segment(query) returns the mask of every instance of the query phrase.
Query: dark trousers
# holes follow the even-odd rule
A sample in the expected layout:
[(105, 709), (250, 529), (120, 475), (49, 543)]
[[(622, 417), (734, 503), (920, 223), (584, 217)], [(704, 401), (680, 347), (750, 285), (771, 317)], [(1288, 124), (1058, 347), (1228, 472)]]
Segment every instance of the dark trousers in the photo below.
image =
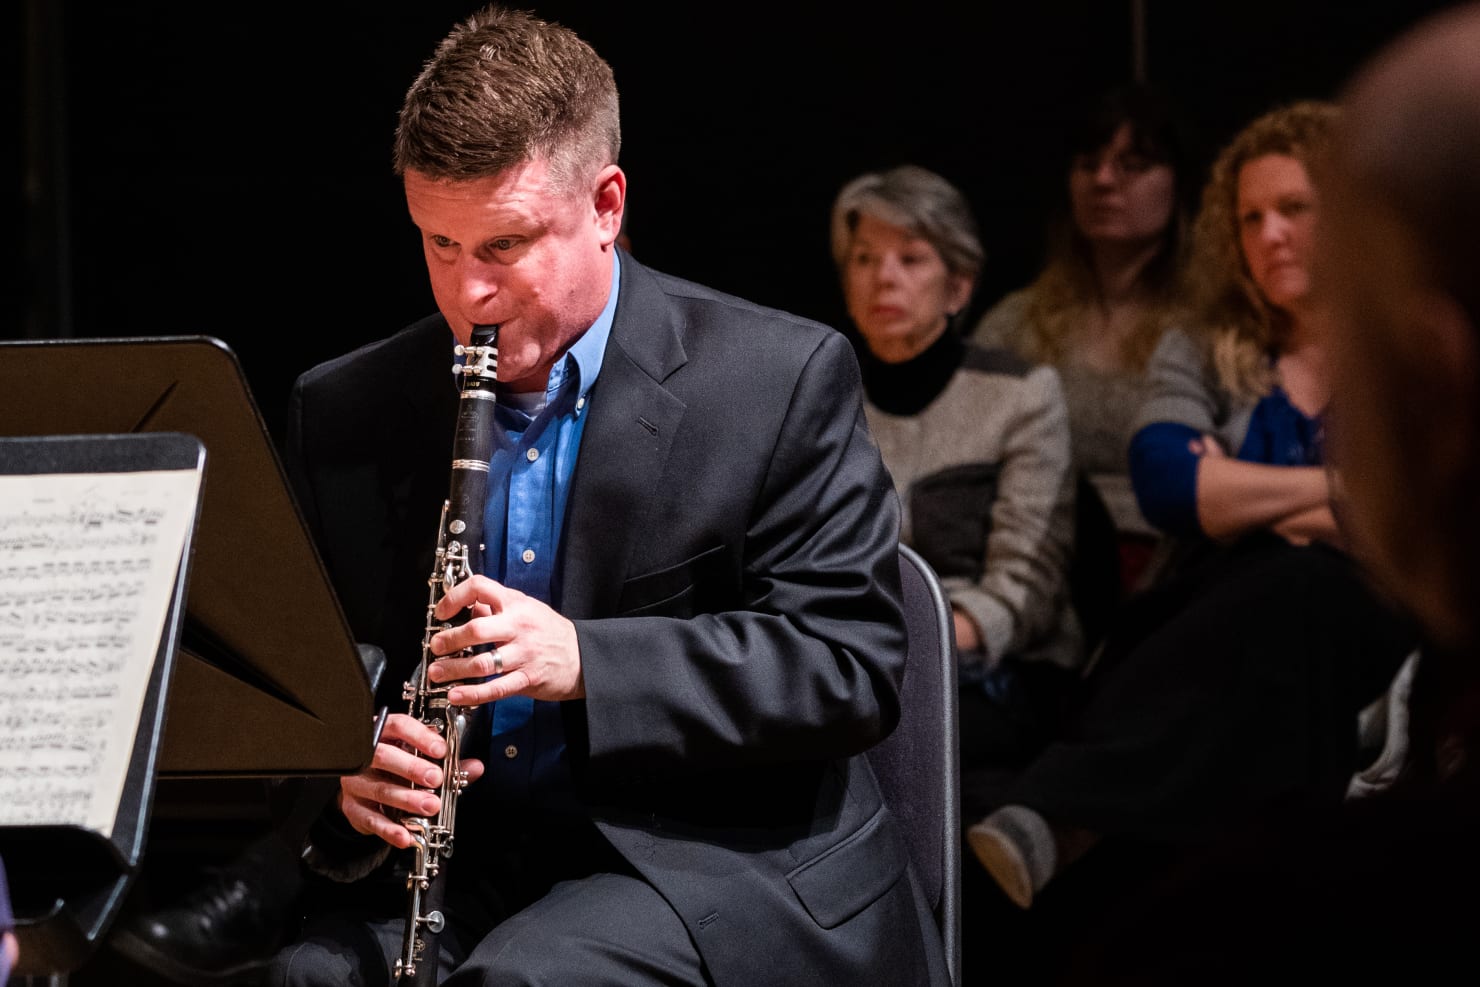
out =
[[(659, 985), (698, 987), (711, 983), (685, 926), (667, 902), (617, 854), (588, 821), (560, 817), (526, 821), (516, 828), (479, 826), (477, 814), (459, 813), (456, 855), (450, 859), (446, 907), (449, 923), (440, 936), (439, 983), (452, 987), (524, 985)], [(391, 866), (353, 885), (315, 885), (300, 936), (276, 955), (265, 983), (274, 987), (389, 987), (402, 944), (407, 909), (403, 855), (393, 850)]]
[[(685, 927), (663, 898), (639, 877), (605, 873), (556, 884), (544, 897), (493, 928), (465, 957), (457, 940), (444, 938), (439, 984), (449, 987), (511, 987), (515, 985), (636, 985), (704, 985), (710, 983)], [(312, 920), (303, 938), (278, 954), (266, 982), (274, 987), (371, 987), (391, 984), (389, 972), (401, 947), (403, 919), (360, 919), (343, 915), (329, 915)]]
[(1012, 781), (1002, 801), (1029, 805), (1050, 820), (1113, 835), (1168, 842), (1202, 840), (1284, 802), (1339, 801), (1357, 764), (1356, 714), (1383, 691), (1418, 640), (1412, 623), (1377, 597), (1350, 558), (1325, 546), (1295, 547), (1270, 534), (1214, 550), (1124, 609), (1070, 729)]

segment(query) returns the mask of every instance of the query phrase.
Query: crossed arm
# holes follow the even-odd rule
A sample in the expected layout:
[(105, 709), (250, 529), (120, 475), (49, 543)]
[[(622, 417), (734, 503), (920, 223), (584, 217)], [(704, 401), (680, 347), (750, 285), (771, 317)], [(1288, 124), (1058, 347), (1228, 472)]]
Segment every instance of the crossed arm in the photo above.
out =
[(1278, 466), (1247, 462), (1229, 457), (1213, 437), (1205, 436), (1202, 443), (1196, 478), (1197, 519), (1206, 535), (1217, 540), (1227, 540), (1266, 527), (1295, 544), (1305, 544), (1317, 539), (1341, 545), (1342, 536), (1331, 508), (1332, 496), (1330, 479), (1324, 466)]
[(1235, 459), (1214, 433), (1232, 412), (1226, 395), (1220, 393), (1196, 344), (1183, 334), (1172, 330), (1164, 337), (1147, 370), (1152, 392), (1141, 412), (1141, 425), (1130, 448), (1131, 471), (1139, 502), (1150, 521), (1176, 535), (1198, 530), (1216, 540), (1230, 540), (1259, 529), (1268, 529), (1299, 545), (1319, 540), (1341, 545), (1344, 541), (1332, 510), (1332, 477), (1326, 467), (1273, 465)]

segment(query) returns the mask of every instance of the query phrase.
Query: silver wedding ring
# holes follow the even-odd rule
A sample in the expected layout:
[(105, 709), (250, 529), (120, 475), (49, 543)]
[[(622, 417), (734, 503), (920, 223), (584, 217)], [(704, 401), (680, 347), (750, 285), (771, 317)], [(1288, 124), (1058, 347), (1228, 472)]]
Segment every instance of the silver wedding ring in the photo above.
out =
[(495, 675), (501, 675), (503, 672), (503, 661), (501, 656), (495, 648), (493, 655), (493, 669)]

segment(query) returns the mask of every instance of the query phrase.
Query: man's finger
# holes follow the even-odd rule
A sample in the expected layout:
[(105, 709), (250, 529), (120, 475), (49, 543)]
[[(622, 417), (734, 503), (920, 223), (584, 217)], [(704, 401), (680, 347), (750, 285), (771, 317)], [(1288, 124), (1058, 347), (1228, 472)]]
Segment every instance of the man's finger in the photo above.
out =
[(489, 676), (502, 674), (510, 670), (512, 656), (509, 649), (497, 649), (465, 656), (439, 659), (429, 671), (429, 677), (435, 682), (441, 683), (455, 681), (461, 679), (484, 678)]
[(434, 610), (434, 616), (440, 620), (449, 619), (463, 609), (480, 604), (486, 605), (492, 614), (501, 611), (508, 602), (522, 595), (494, 580), (478, 574), (447, 589)]
[(531, 681), (527, 673), (522, 669), (516, 669), (490, 681), (457, 686), (449, 690), (448, 701), (457, 706), (475, 706), (517, 695), (530, 687)]
[(357, 832), (378, 837), (390, 844), (402, 849), (409, 849), (413, 844), (412, 836), (405, 826), (387, 817), (376, 807), (357, 799), (347, 799), (341, 807), (346, 819)]
[(446, 741), (440, 734), (419, 720), (407, 714), (398, 714), (389, 716), (381, 734), (381, 744), (377, 746), (377, 752), (390, 741), (399, 741), (432, 759), (439, 759), (446, 755)]

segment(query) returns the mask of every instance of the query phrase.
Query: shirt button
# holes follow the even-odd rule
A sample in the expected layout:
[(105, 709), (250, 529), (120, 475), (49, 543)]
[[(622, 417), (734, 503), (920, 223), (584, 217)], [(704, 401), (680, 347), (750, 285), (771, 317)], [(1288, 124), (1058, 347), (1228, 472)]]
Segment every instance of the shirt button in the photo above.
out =
[(518, 749), (515, 745), (511, 744), (504, 749), (504, 754), (507, 759), (513, 759), (517, 757), (518, 753)]
[(539, 457), (539, 449), (531, 448), (527, 450), (526, 457), (529, 462), (534, 463)]
[(577, 411), (582, 410), (586, 402), (586, 398), (581, 396), (576, 403), (575, 407)]
[(522, 560), (527, 564), (532, 563), (535, 559), (535, 553), (532, 549), (526, 548), (521, 555)]

